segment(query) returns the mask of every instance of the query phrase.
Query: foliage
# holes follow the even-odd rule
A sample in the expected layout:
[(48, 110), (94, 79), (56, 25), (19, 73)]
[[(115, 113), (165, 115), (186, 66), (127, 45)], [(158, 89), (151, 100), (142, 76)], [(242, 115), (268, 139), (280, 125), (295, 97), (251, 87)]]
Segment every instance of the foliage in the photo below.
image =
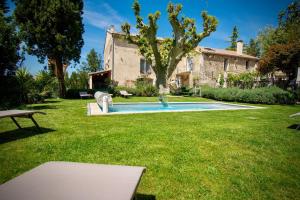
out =
[(268, 74), (266, 73), (274, 72), (280, 70), (286, 73), (289, 78), (289, 80), (296, 78), (297, 72), (297, 68), (299, 67), (300, 59), (300, 42), (298, 43), (278, 44), (271, 46), (267, 52), (266, 52), (262, 58), (259, 63), (258, 71), (263, 74)]
[(51, 73), (51, 72), (44, 70), (42, 70), (38, 72), (35, 77), (35, 86), (39, 93), (39, 94), (45, 98), (57, 97), (58, 95), (58, 84), (57, 80)]
[(253, 72), (244, 72), (246, 73), (234, 74), (228, 73), (227, 83), (229, 87), (237, 87), (243, 89), (249, 89), (253, 88), (257, 78), (257, 73)]
[(0, 77), (3, 77), (5, 75), (12, 75), (14, 74), (16, 69), (17, 69), (17, 65), (18, 61), (22, 58), (19, 52), (20, 49), (19, 46), (21, 42), (19, 38), (13, 18), (4, 14), (8, 12), (8, 7), (6, 6), (5, 1), (2, 0), (0, 6), (0, 60)]
[(237, 40), (239, 36), (238, 30), (237, 26), (234, 26), (232, 31), (232, 35), (230, 37), (230, 41), (231, 45), (227, 48), (225, 49), (235, 51), (237, 46)]
[(5, 14), (9, 12), (9, 7), (7, 5), (6, 0), (0, 0), (0, 10)]
[(66, 85), (68, 89), (88, 89), (88, 83), (89, 79), (88, 74), (86, 71), (85, 71), (80, 70), (72, 72), (72, 73), (70, 77), (69, 78), (67, 74), (65, 78), (66, 82)]
[(82, 63), (82, 69), (85, 71), (90, 72), (94, 72), (98, 71), (102, 69), (102, 62), (101, 58), (102, 60), (101, 54), (97, 54), (97, 53), (93, 47), (88, 54), (87, 57), (87, 62)]
[(298, 0), (289, 5), (287, 9), (283, 11), (279, 14), (279, 24), (277, 28), (269, 29), (264, 33), (259, 34), (259, 41), (261, 42), (262, 50), (262, 58), (260, 62), (260, 66), (258, 70), (263, 74), (271, 73), (277, 70), (281, 70), (286, 73), (290, 80), (295, 79), (297, 71), (296, 69), (299, 64), (300, 46), (300, 16), (300, 1)]
[(204, 88), (202, 92), (202, 97), (223, 101), (230, 101), (248, 103), (272, 104), (293, 104), (295, 103), (297, 99), (296, 95), (293, 94), (287, 91), (281, 89), (277, 87), (266, 87), (262, 88), (249, 89), (229, 88)]
[(16, 72), (16, 79), (20, 87), (20, 98), (21, 102), (28, 102), (28, 95), (31, 91), (33, 87), (34, 81), (33, 77), (26, 68), (19, 68)]
[(172, 88), (171, 86), (170, 91), (170, 93), (173, 95), (178, 95), (191, 96), (193, 93), (191, 89), (187, 87), (183, 86), (181, 87), (176, 87)]
[(251, 55), (257, 57), (261, 56), (260, 55), (260, 51), (259, 42), (256, 40), (251, 38), (248, 45), (247, 44), (246, 50), (246, 54)]
[(82, 35), (84, 31), (82, 22), (83, 6), (83, 0), (43, 0), (39, 1), (25, 0), (15, 0), (16, 6), (14, 14), (22, 36), (27, 48), (28, 53), (37, 56), (42, 63), (46, 57), (54, 61), (57, 73), (57, 77), (59, 82), (59, 97), (65, 97), (65, 89), (63, 69), (63, 64), (72, 61), (79, 62), (81, 49), (83, 45)]
[(151, 83), (150, 83), (146, 80), (141, 79), (137, 79), (136, 84), (135, 82), (135, 87), (131, 87), (119, 86), (114, 87), (114, 92), (110, 94), (114, 94), (114, 96), (120, 96), (120, 91), (124, 90), (128, 92), (129, 93), (133, 94), (135, 96), (142, 96), (147, 97), (158, 96), (158, 89)]
[(271, 46), (279, 42), (280, 39), (277, 33), (276, 28), (269, 26), (268, 26), (264, 28), (258, 33), (257, 40), (258, 41), (261, 53), (261, 55), (263, 55), (267, 52), (270, 47)]
[(122, 29), (125, 34), (125, 38), (131, 43), (136, 44), (139, 48), (140, 53), (144, 56), (147, 62), (151, 65), (153, 70), (156, 75), (156, 87), (158, 88), (160, 84), (166, 87), (166, 81), (172, 74), (180, 60), (197, 46), (201, 40), (209, 35), (216, 30), (217, 20), (214, 16), (209, 16), (206, 12), (202, 12), (203, 24), (203, 33), (197, 33), (195, 22), (195, 20), (184, 16), (179, 16), (182, 9), (182, 4), (174, 5), (173, 3), (169, 3), (167, 9), (169, 21), (172, 27), (173, 38), (159, 39), (157, 37), (157, 29), (158, 31), (157, 21), (160, 16), (160, 12), (158, 11), (153, 14), (148, 15), (149, 24), (144, 23), (143, 19), (140, 15), (140, 10), (141, 10), (139, 2), (135, 0), (133, 6), (134, 13), (136, 18), (136, 27), (139, 32), (136, 36), (130, 36), (130, 25), (126, 23), (122, 25)]
[(153, 86), (154, 85), (150, 83), (146, 80), (141, 79), (137, 79), (136, 84), (135, 91), (135, 95), (138, 96), (148, 96), (146, 97), (154, 96), (158, 96), (158, 90), (157, 88)]
[(39, 92), (36, 86), (35, 80), (33, 76), (29, 73), (28, 69), (24, 67), (20, 68), (16, 71), (16, 79), (18, 83), (19, 87), (19, 91), (20, 91), (19, 95), (20, 103), (36, 103), (41, 102), (45, 99), (44, 98)]

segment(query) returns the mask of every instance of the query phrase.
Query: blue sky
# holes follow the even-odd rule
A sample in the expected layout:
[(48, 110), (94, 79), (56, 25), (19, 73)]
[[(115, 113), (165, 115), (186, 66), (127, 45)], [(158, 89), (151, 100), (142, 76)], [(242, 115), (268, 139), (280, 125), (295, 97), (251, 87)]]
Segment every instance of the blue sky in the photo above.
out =
[[(210, 37), (204, 39), (199, 45), (204, 46), (218, 48), (226, 48), (229, 44), (229, 37), (232, 31), (233, 26), (237, 26), (239, 30), (239, 39), (248, 42), (250, 38), (255, 38), (258, 32), (265, 26), (277, 26), (277, 16), (279, 12), (287, 7), (292, 1), (288, 0), (174, 0), (171, 2), (184, 4), (182, 13), (186, 16), (196, 19), (198, 31), (201, 31), (201, 18), (200, 14), (202, 10), (207, 10), (209, 14), (216, 16), (219, 22), (217, 29)], [(117, 30), (120, 30), (120, 25), (126, 21), (134, 25), (135, 19), (131, 8), (133, 0), (84, 0), (84, 12), (83, 19), (85, 31), (83, 37), (85, 42), (81, 55), (81, 61), (84, 61), (89, 50), (93, 48), (98, 52), (102, 54), (104, 45), (105, 31), (109, 25), (114, 24)], [(141, 13), (145, 18), (148, 13), (152, 13), (157, 10), (161, 10), (161, 17), (158, 22), (159, 27), (158, 36), (163, 37), (171, 36), (171, 29), (167, 17), (166, 8), (169, 0), (140, 0), (142, 9)], [(33, 74), (42, 69), (45, 64), (38, 63), (36, 56), (27, 56), (24, 64)], [(68, 72), (74, 71), (77, 68), (69, 67)]]

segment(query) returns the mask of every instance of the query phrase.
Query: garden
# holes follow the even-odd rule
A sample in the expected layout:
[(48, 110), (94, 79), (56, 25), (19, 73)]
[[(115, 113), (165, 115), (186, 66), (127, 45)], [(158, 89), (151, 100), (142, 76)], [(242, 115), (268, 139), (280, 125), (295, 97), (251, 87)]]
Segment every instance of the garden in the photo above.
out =
[[(120, 84), (110, 76), (104, 83), (105, 87), (89, 89), (89, 74), (106, 70), (109, 59), (92, 48), (81, 59), (84, 42), (83, 38), (85, 23), (83, 25), (84, 1), (57, 0), (27, 1), (15, 0), (12, 7), (5, 1), (0, 1), (0, 103), (0, 111), (5, 112), (13, 109), (37, 111), (46, 115), (33, 115), (40, 127), (35, 127), (29, 119), (18, 116), (17, 120), (23, 128), (17, 129), (14, 118), (0, 118), (0, 183), (2, 184), (44, 163), (51, 161), (64, 161), (113, 165), (144, 166), (147, 170), (141, 179), (135, 195), (137, 200), (178, 199), (300, 199), (300, 150), (299, 117), (290, 117), (300, 112), (300, 82), (299, 77), (300, 41), (299, 0), (292, 3), (278, 15), (278, 27), (266, 27), (246, 45), (243, 53), (258, 58), (256, 69), (235, 73), (229, 73), (225, 70), (213, 84), (202, 84), (196, 76), (192, 85), (172, 85), (170, 80), (180, 60), (190, 55), (203, 39), (216, 31), (219, 21), (204, 11), (201, 15), (203, 24), (197, 32), (195, 20), (182, 14), (182, 5), (169, 2), (166, 13), (172, 28), (172, 37), (157, 39), (158, 20), (162, 14), (158, 11), (149, 15), (147, 22), (141, 15), (141, 4), (135, 0), (132, 6), (136, 24), (137, 37), (131, 34), (131, 24), (123, 23), (121, 27), (123, 39), (136, 46), (144, 60), (145, 70), (149, 62), (156, 78), (151, 82), (142, 75), (129, 83), (135, 83), (130, 87)], [(146, 103), (153, 102), (162, 107), (169, 102), (209, 104), (233, 104), (253, 109), (204, 109), (200, 111), (166, 112), (106, 115), (89, 116), (89, 105), (93, 104), (101, 112), (93, 94), (99, 91), (107, 93), (101, 100), (106, 102), (107, 107), (119, 103)], [(36, 56), (40, 62), (47, 65), (34, 72), (23, 64), (29, 55)], [(227, 49), (233, 51), (237, 48), (238, 29), (235, 25)], [(126, 99), (120, 93), (124, 90), (130, 93)], [(80, 92), (86, 92), (86, 96), (91, 98), (80, 98)], [(105, 3), (106, 10), (115, 11), (109, 5)]]

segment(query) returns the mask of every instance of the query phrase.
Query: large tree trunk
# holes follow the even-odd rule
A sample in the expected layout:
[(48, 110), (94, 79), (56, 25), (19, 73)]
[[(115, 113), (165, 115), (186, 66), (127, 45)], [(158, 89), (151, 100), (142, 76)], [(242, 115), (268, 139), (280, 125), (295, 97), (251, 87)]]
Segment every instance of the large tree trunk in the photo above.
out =
[(162, 84), (163, 88), (166, 88), (167, 84), (167, 81), (166, 74), (162, 72), (158, 72), (156, 75), (156, 82), (155, 84), (157, 88), (160, 88), (160, 84), (161, 86)]
[(58, 80), (59, 86), (59, 97), (61, 98), (65, 98), (66, 92), (65, 84), (64, 81), (64, 77), (63, 64), (61, 59), (57, 58), (55, 58), (56, 71), (56, 75)]

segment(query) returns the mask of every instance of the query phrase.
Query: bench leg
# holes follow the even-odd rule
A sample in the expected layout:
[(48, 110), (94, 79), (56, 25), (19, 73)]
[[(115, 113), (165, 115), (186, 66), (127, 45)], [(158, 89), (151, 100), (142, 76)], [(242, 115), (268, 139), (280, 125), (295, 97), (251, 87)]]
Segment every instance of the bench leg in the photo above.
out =
[(33, 122), (37, 128), (39, 131), (40, 129), (40, 128), (38, 124), (34, 119), (32, 115), (29, 116), (29, 117)]
[(16, 118), (12, 117), (11, 118), (16, 125), (19, 129), (23, 129), (22, 128), (15, 119)]

